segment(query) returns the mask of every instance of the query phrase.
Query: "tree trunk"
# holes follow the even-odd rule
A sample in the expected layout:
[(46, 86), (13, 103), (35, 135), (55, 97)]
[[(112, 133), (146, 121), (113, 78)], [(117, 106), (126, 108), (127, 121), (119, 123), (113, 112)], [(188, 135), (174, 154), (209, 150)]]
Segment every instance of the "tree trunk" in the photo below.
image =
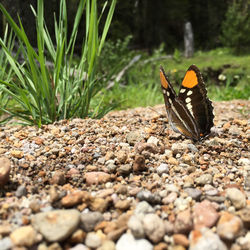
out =
[(184, 54), (186, 58), (192, 57), (194, 53), (194, 42), (193, 35), (192, 26), (190, 22), (186, 22), (185, 24), (184, 31), (184, 42), (185, 50)]

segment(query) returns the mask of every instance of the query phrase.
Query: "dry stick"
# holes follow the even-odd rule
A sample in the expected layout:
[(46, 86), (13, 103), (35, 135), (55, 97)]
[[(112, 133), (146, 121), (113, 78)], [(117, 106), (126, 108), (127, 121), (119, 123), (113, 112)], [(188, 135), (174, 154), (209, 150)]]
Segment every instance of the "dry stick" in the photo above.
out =
[[(124, 67), (118, 74), (115, 79), (115, 80), (109, 82), (106, 88), (107, 89), (109, 89), (113, 87), (115, 83), (115, 82), (119, 82), (127, 70), (138, 61), (141, 57), (141, 55), (136, 55), (129, 63), (129, 64)], [(172, 56), (163, 56), (156, 58), (152, 58), (145, 60), (140, 63), (144, 64), (148, 63), (150, 62), (159, 60), (172, 58)]]
[(114, 81), (110, 81), (106, 88), (109, 89), (114, 86), (115, 82), (119, 82), (127, 70), (141, 58), (141, 55), (136, 55), (129, 63), (128, 65), (127, 65), (119, 72)]

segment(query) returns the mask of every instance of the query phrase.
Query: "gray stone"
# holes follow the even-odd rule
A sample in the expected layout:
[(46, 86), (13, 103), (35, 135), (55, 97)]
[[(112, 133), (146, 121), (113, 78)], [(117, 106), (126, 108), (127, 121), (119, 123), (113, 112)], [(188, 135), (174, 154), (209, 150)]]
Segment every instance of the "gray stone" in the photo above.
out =
[(148, 240), (144, 239), (135, 239), (132, 234), (126, 233), (127, 234), (123, 234), (117, 242), (116, 246), (116, 250), (153, 250), (153, 246)]
[(149, 191), (147, 190), (143, 190), (139, 192), (136, 197), (141, 201), (146, 201), (151, 204), (160, 204), (161, 202), (161, 197), (157, 194), (153, 194)]
[(158, 166), (156, 170), (159, 175), (162, 175), (164, 173), (168, 174), (169, 172), (169, 168), (167, 164), (164, 163), (160, 164), (159, 168)]
[(119, 166), (115, 165), (115, 161), (113, 160), (108, 160), (105, 164), (107, 167), (109, 173), (114, 173), (118, 167)]
[(245, 207), (246, 205), (246, 198), (245, 196), (239, 189), (235, 188), (230, 188), (226, 189), (226, 196), (232, 203), (236, 209), (240, 209)]
[(202, 194), (202, 191), (198, 189), (194, 188), (186, 188), (184, 191), (191, 197), (193, 198), (191, 199), (198, 200), (199, 200)]
[(150, 240), (154, 243), (156, 243), (160, 242), (163, 238), (165, 234), (165, 225), (163, 221), (158, 215), (154, 214), (146, 214), (143, 220), (143, 226), (145, 233)]
[(87, 213), (82, 213), (81, 216), (81, 223), (80, 225), (82, 229), (86, 232), (88, 232), (93, 231), (94, 227), (100, 222), (104, 220), (104, 219), (103, 215), (99, 212), (89, 212)]
[(21, 197), (26, 195), (27, 193), (27, 191), (25, 185), (20, 185), (17, 189), (15, 193), (16, 197), (20, 198)]
[(197, 147), (193, 144), (188, 144), (188, 149), (192, 152), (198, 152), (198, 151)]
[(144, 236), (144, 231), (142, 222), (140, 218), (138, 217), (140, 216), (132, 215), (129, 220), (128, 223), (128, 227), (131, 231), (134, 237), (137, 238), (143, 238)]
[(96, 248), (100, 246), (101, 244), (101, 239), (98, 234), (95, 233), (95, 232), (91, 232), (87, 234), (85, 241), (86, 246), (88, 246), (90, 248)]
[(44, 236), (47, 241), (51, 242), (62, 241), (72, 234), (75, 231), (79, 224), (80, 220), (80, 214), (78, 210), (72, 209), (70, 210), (55, 210), (47, 212), (37, 213), (39, 214), (34, 215), (32, 222), (33, 226)]

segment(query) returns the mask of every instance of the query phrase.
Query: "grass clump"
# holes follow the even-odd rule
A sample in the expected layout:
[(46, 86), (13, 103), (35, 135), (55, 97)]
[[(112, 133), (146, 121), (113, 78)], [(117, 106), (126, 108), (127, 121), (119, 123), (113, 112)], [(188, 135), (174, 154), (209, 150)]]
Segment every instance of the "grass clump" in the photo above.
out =
[[(6, 45), (6, 41), (1, 39), (0, 44), (4, 51), (9, 65), (13, 72), (12, 78), (1, 77), (1, 90), (6, 94), (14, 99), (17, 105), (1, 106), (0, 109), (10, 115), (10, 118), (15, 117), (22, 120), (24, 124), (35, 125), (39, 127), (43, 124), (51, 123), (57, 120), (75, 117), (87, 117), (85, 116), (97, 117), (108, 111), (109, 107), (101, 107), (100, 102), (92, 109), (90, 108), (92, 99), (103, 87), (101, 83), (106, 82), (98, 76), (97, 68), (98, 62), (107, 34), (112, 18), (117, 0), (112, 0), (108, 10), (102, 31), (99, 33), (99, 22), (107, 6), (107, 0), (105, 3), (101, 15), (98, 16), (97, 9), (97, 0), (80, 0), (72, 30), (68, 31), (66, 0), (60, 0), (60, 13), (57, 21), (55, 16), (54, 29), (56, 40), (54, 43), (44, 22), (44, 9), (43, 0), (38, 0), (37, 5), (37, 11), (33, 10), (36, 20), (37, 42), (37, 50), (31, 45), (23, 27), (20, 18), (17, 25), (2, 5), (0, 3), (0, 9), (5, 17), (16, 36), (20, 53), (24, 57), (24, 62), (20, 63), (17, 58), (12, 55), (10, 48)], [(82, 16), (86, 17), (85, 35), (83, 38), (82, 52), (78, 63), (76, 64), (74, 59), (75, 43), (77, 37), (79, 24)], [(47, 66), (47, 61), (52, 62), (52, 67)]]

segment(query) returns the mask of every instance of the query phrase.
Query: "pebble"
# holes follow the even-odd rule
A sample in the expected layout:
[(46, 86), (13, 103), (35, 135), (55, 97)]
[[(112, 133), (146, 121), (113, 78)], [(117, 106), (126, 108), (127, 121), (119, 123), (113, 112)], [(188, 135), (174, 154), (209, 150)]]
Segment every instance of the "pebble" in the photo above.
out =
[(217, 227), (217, 232), (220, 237), (225, 240), (229, 240), (230, 241), (235, 239), (241, 232), (243, 228), (243, 224), (240, 218), (239, 217), (227, 212), (223, 212), (218, 222)]
[(93, 232), (89, 232), (86, 237), (85, 241), (85, 245), (90, 248), (99, 248), (97, 247), (101, 246), (101, 239), (97, 233)]
[(197, 201), (200, 200), (201, 194), (202, 196), (202, 191), (196, 188), (188, 188), (184, 189), (185, 192), (191, 197), (193, 197), (191, 198)]
[(157, 146), (159, 142), (159, 139), (156, 137), (152, 136), (151, 135), (147, 141), (147, 143), (150, 143), (148, 144), (152, 143), (156, 145)]
[(242, 237), (237, 238), (236, 242), (237, 242), (238, 245), (239, 243), (240, 248), (237, 248), (241, 250), (242, 249), (250, 249), (250, 231), (248, 231), (246, 235)]
[(176, 207), (176, 211), (182, 211), (187, 209), (188, 207), (189, 209), (190, 203), (192, 200), (192, 198), (190, 197), (184, 198), (180, 197), (176, 199), (175, 198), (174, 205)]
[(84, 177), (86, 180), (87, 185), (92, 185), (96, 184), (96, 185), (104, 183), (109, 182), (111, 178), (110, 174), (103, 172), (88, 172), (84, 174)]
[(115, 204), (115, 208), (120, 210), (123, 211), (128, 210), (130, 206), (131, 202), (131, 201), (127, 199), (125, 200), (118, 200)]
[(132, 171), (133, 167), (128, 164), (126, 164), (121, 166), (117, 169), (117, 173), (120, 175), (125, 176), (129, 175)]
[(136, 155), (135, 158), (133, 165), (133, 171), (136, 172), (141, 172), (145, 170), (146, 170), (145, 160), (144, 156), (140, 155)]
[(64, 185), (66, 181), (64, 173), (61, 171), (56, 171), (52, 176), (51, 180), (51, 184)]
[(117, 242), (116, 245), (116, 250), (153, 250), (153, 246), (148, 240), (144, 239), (135, 239), (132, 234), (126, 233), (127, 234), (123, 234)]
[(250, 229), (250, 206), (249, 206), (245, 207), (246, 208), (240, 210), (239, 212), (238, 210), (238, 214), (243, 222), (245, 227), (249, 229)]
[(179, 187), (174, 184), (166, 184), (165, 186), (165, 190), (168, 192), (176, 192), (178, 195), (179, 191)]
[(70, 209), (72, 210), (57, 210), (35, 214), (32, 221), (32, 225), (44, 236), (47, 241), (51, 242), (62, 241), (65, 239), (75, 231), (79, 224), (80, 220), (80, 214), (78, 210)]
[(113, 160), (108, 160), (105, 164), (108, 170), (108, 173), (115, 173), (118, 167), (115, 163), (115, 161)]
[(11, 150), (10, 154), (12, 154), (10, 155), (16, 158), (21, 159), (23, 157), (24, 153), (22, 151), (16, 150)]
[(136, 207), (134, 211), (135, 214), (140, 214), (153, 213), (154, 211), (153, 207), (147, 202), (146, 201), (142, 201), (138, 203), (137, 203)]
[(82, 243), (86, 237), (86, 232), (85, 232), (81, 229), (77, 229), (71, 236), (69, 241), (73, 243)]
[(202, 175), (196, 178), (195, 181), (195, 182), (199, 185), (211, 184), (213, 179), (212, 175), (210, 174), (202, 174)]
[(0, 239), (0, 249), (3, 250), (7, 250), (12, 249), (13, 245), (12, 241), (11, 241), (10, 237), (7, 237)]
[(92, 199), (90, 205), (89, 203), (89, 208), (93, 211), (97, 211), (102, 213), (106, 211), (109, 205), (110, 201), (109, 199), (105, 199), (96, 197)]
[(109, 240), (104, 240), (106, 241), (103, 241), (101, 246), (96, 249), (98, 250), (116, 250), (115, 243), (113, 241)]
[[(89, 248), (83, 244), (79, 244), (75, 245), (75, 246), (70, 248), (70, 250), (89, 250)], [(42, 250), (42, 249), (38, 249), (38, 250)], [(46, 249), (44, 249), (44, 250), (48, 250)]]
[(67, 208), (72, 207), (81, 203), (82, 203), (83, 197), (85, 196), (85, 192), (83, 191), (76, 191), (78, 192), (71, 193), (63, 197), (61, 201), (62, 206)]
[(128, 157), (128, 156), (127, 152), (123, 150), (119, 150), (116, 154), (117, 160), (120, 162), (118, 163), (124, 164), (126, 161)]
[(250, 159), (246, 158), (241, 158), (238, 160), (238, 164), (242, 166), (250, 166)]
[(161, 202), (161, 198), (160, 196), (156, 194), (152, 194), (150, 191), (146, 190), (143, 190), (139, 192), (136, 196), (140, 201), (146, 201), (151, 204), (160, 204)]
[(168, 164), (164, 163), (163, 163), (158, 167), (157, 167), (156, 171), (160, 176), (165, 173), (166, 174), (170, 173), (169, 172), (169, 169)]
[(190, 246), (189, 245), (189, 241), (187, 237), (185, 236), (187, 235), (181, 234), (174, 234), (173, 236), (173, 240), (176, 245), (180, 245), (186, 247)]
[(221, 240), (218, 235), (217, 235), (210, 230), (206, 228), (203, 228), (199, 230), (192, 230), (189, 236), (190, 245), (189, 250), (212, 250), (210, 249), (217, 250), (226, 250), (228, 249), (225, 244)]
[(140, 154), (142, 153), (143, 154), (147, 152), (150, 153), (156, 154), (158, 151), (158, 147), (153, 143), (137, 143), (135, 146), (136, 152), (140, 153)]
[(29, 225), (30, 226), (24, 226), (20, 227), (15, 230), (10, 234), (10, 238), (12, 241), (14, 245), (19, 246), (31, 247), (35, 242), (36, 244), (37, 238), (37, 234), (33, 227)]
[(165, 226), (163, 221), (158, 215), (154, 214), (146, 214), (144, 218), (143, 219), (143, 225), (144, 231), (148, 238), (154, 243), (158, 243), (162, 240), (164, 235), (165, 235)]
[(203, 227), (207, 227), (209, 228), (215, 225), (219, 217), (219, 215), (215, 208), (211, 202), (207, 200), (205, 200), (200, 203), (196, 203), (194, 207), (193, 216), (194, 227), (195, 229), (199, 229)]
[(26, 185), (20, 185), (17, 189), (15, 193), (16, 197), (20, 198), (21, 197), (26, 195), (27, 194), (27, 190), (25, 186)]
[(0, 160), (0, 187), (4, 185), (8, 182), (9, 178), (9, 176), (11, 168), (11, 163), (9, 159), (5, 157), (1, 157)]
[(143, 136), (141, 131), (133, 131), (129, 132), (126, 136), (126, 141), (130, 144), (128, 145), (132, 145), (132, 146), (139, 142), (140, 142), (144, 140), (144, 136)]
[(171, 193), (166, 196), (166, 197), (162, 199), (162, 203), (166, 205), (169, 204), (174, 203), (177, 198), (177, 196), (178, 196), (176, 192), (171, 192)]
[(185, 210), (178, 213), (174, 224), (174, 232), (177, 233), (186, 233), (193, 229), (193, 223), (192, 216), (189, 208)]
[(104, 220), (102, 213), (98, 212), (89, 212), (85, 213), (81, 213), (81, 223), (80, 225), (83, 230), (87, 232), (93, 231), (93, 230), (98, 223)]
[(125, 227), (121, 227), (112, 231), (107, 234), (107, 238), (110, 240), (115, 241), (117, 241), (126, 230), (127, 228), (127, 226), (123, 226)]
[(173, 143), (171, 147), (171, 149), (174, 155), (179, 154), (177, 153), (183, 154), (188, 148), (188, 144), (184, 143), (176, 142), (178, 143)]
[(246, 205), (246, 200), (245, 196), (239, 189), (235, 188), (230, 188), (226, 189), (226, 196), (232, 203), (236, 209), (240, 209), (245, 207)]
[(136, 215), (132, 215), (129, 220), (128, 223), (128, 227), (131, 231), (134, 237), (137, 238), (143, 238), (144, 236), (144, 230), (143, 226), (142, 221), (137, 214), (137, 217)]
[(154, 250), (168, 250), (168, 246), (165, 242), (162, 242), (158, 243), (158, 244), (154, 246)]

